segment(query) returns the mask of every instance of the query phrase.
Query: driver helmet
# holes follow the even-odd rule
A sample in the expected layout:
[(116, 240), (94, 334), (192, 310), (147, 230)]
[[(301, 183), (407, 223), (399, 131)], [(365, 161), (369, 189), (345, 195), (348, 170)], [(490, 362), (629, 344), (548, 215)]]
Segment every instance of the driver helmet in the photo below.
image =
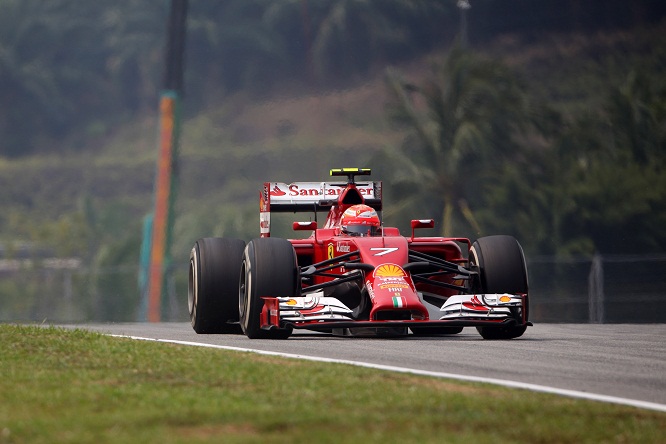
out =
[(367, 236), (373, 236), (378, 233), (380, 225), (380, 221), (376, 211), (368, 205), (358, 204), (350, 207), (344, 212), (341, 218), (341, 230), (343, 234), (362, 237)]

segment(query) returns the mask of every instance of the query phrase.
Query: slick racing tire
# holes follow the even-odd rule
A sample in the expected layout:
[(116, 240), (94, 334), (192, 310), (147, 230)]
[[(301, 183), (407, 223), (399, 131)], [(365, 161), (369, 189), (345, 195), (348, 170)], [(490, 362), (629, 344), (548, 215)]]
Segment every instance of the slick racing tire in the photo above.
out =
[(188, 295), (188, 306), (191, 323), (194, 330), (199, 334), (222, 333), (240, 333), (237, 300), (241, 262), (245, 245), (244, 241), (237, 239), (215, 238), (203, 238), (196, 241), (190, 255)]
[(300, 296), (300, 278), (296, 255), (293, 247), (288, 240), (277, 238), (258, 238), (249, 242), (244, 251), (240, 274), (240, 283), (238, 295), (238, 306), (241, 329), (251, 339), (286, 339), (292, 334), (292, 328), (283, 329), (273, 328), (269, 330), (261, 328), (260, 316), (264, 305), (262, 298), (268, 296), (273, 297)]
[[(528, 278), (525, 259), (522, 248), (516, 239), (510, 236), (501, 235), (478, 238), (470, 250), (470, 262), (472, 267), (478, 266), (479, 278), (472, 291), (482, 293), (508, 293), (512, 294), (521, 293), (528, 294)], [(476, 327), (478, 331), (484, 339), (510, 339), (522, 336), (526, 329), (526, 325), (512, 325), (499, 327), (489, 326)], [(525, 320), (528, 318), (528, 306), (526, 300), (525, 312)], [(518, 316), (522, 317), (522, 313), (515, 313)]]

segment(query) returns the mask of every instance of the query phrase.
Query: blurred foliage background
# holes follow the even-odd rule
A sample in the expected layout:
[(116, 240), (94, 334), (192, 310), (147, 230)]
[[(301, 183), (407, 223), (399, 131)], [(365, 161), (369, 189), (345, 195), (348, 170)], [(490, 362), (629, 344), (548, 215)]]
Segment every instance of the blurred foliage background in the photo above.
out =
[[(385, 181), (385, 223), (408, 231), (409, 219), (435, 217), (437, 234), (475, 237), (497, 233), (516, 235), (530, 258), (552, 257), (564, 262), (601, 255), (660, 255), (666, 247), (666, 4), (658, 0), (470, 0), (470, 10), (455, 0), (189, 0), (184, 107), (173, 252), (175, 268), (187, 262), (191, 245), (198, 237), (233, 236), (248, 240), (258, 235), (258, 191), (264, 181), (326, 180), (329, 167), (373, 167), (373, 179)], [(157, 137), (157, 102), (162, 83), (168, 1), (0, 0), (0, 295), (0, 319), (37, 318), (133, 320), (142, 312), (136, 282), (143, 217), (152, 209)], [(187, 277), (174, 273), (169, 301), (174, 318), (181, 316)]]

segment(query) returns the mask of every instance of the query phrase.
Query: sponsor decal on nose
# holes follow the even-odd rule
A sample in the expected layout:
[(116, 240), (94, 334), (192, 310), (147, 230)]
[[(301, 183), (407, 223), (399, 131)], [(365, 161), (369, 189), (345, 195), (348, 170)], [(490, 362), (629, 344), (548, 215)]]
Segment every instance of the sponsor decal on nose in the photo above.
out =
[(384, 264), (375, 269), (374, 275), (378, 277), (401, 277), (405, 276), (405, 272), (398, 266), (394, 264)]

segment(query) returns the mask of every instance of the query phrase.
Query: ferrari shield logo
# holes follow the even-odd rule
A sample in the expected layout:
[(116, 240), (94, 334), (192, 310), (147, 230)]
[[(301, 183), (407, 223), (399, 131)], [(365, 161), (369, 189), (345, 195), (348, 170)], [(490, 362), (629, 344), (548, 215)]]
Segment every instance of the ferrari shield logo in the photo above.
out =
[(328, 255), (328, 259), (333, 259), (334, 257), (334, 246), (331, 242), (329, 245), (328, 243), (327, 251)]

